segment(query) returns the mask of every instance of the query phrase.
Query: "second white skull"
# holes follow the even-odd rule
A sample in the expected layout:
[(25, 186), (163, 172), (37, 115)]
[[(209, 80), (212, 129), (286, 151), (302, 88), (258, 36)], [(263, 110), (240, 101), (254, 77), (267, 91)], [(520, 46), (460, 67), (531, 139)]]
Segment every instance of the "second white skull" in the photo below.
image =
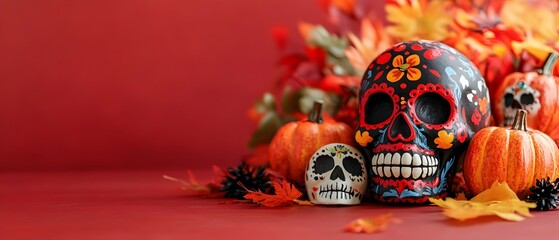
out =
[(323, 146), (314, 153), (307, 166), (305, 180), (308, 196), (311, 202), (315, 204), (336, 205), (355, 205), (360, 203), (367, 186), (367, 176), (364, 159), (361, 153), (356, 149), (348, 145), (340, 143), (334, 143)]

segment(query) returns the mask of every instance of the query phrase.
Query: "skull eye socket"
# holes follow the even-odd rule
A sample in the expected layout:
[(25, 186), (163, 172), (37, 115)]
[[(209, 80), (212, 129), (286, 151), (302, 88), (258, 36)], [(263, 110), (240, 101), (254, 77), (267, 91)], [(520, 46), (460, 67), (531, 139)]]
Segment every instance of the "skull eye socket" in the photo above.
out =
[(365, 107), (365, 112), (367, 113), (364, 119), (367, 124), (378, 124), (383, 122), (387, 120), (392, 114), (394, 108), (394, 104), (391, 98), (388, 94), (384, 93), (374, 93), (368, 97)]
[(449, 120), (451, 112), (451, 107), (449, 102), (443, 97), (437, 93), (432, 92), (428, 92), (423, 94), (416, 99), (415, 102), (416, 107), (415, 111), (419, 119), (424, 122), (430, 124), (444, 124)]
[(334, 164), (334, 159), (330, 156), (326, 155), (322, 155), (318, 157), (317, 156), (315, 163), (313, 167), (313, 173), (318, 174), (322, 174), (327, 172), (334, 168), (335, 162)]
[(522, 94), (520, 98), (520, 102), (524, 105), (529, 105), (534, 103), (535, 101), (534, 96), (531, 94), (526, 93)]
[(344, 169), (348, 172), (353, 176), (361, 176), (363, 175), (363, 171), (362, 170), (361, 165), (357, 159), (353, 157), (349, 156), (343, 159), (343, 165)]
[(513, 94), (509, 93), (508, 93), (504, 95), (505, 106), (508, 107), (512, 107), (514, 98)]

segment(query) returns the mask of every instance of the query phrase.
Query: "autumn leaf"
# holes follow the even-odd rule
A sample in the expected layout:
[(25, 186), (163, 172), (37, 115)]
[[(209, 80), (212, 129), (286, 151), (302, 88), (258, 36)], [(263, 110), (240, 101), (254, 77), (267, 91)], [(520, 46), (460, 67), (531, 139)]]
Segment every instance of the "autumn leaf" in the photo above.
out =
[[(521, 28), (528, 36), (532, 36), (538, 40), (543, 42), (556, 41), (559, 37), (558, 31), (559, 27), (556, 21), (552, 21), (555, 19), (556, 3), (552, 3), (555, 1), (539, 1), (540, 4), (532, 4), (528, 1), (508, 1), (504, 3), (500, 16), (503, 22), (508, 26)], [(530, 13), (530, 17), (518, 18), (528, 12)]]
[(516, 56), (520, 57), (522, 52), (525, 51), (536, 58), (537, 60), (542, 62), (546, 59), (549, 54), (550, 53), (555, 51), (552, 47), (547, 45), (544, 43), (537, 40), (533, 38), (528, 38), (521, 42), (513, 41), (512, 44), (512, 49)]
[(189, 169), (187, 173), (188, 178), (185, 180), (165, 175), (162, 177), (167, 180), (179, 183), (182, 189), (188, 192), (196, 194), (205, 195), (215, 194), (219, 192), (220, 185), (219, 183), (223, 177), (223, 170), (216, 166), (214, 166), (213, 169), (215, 176), (216, 176), (214, 180), (208, 183), (201, 183)]
[(407, 1), (396, 1), (396, 4), (387, 4), (385, 8), (387, 15), (387, 19), (391, 24), (385, 31), (390, 35), (401, 40), (415, 40), (422, 39), (435, 40), (439, 41), (444, 39), (450, 35), (449, 30), (452, 21), (452, 17), (445, 8), (445, 1), (439, 0), (428, 1), (426, 0), (411, 0)]
[(266, 194), (259, 191), (254, 191), (246, 189), (248, 193), (244, 197), (245, 199), (252, 200), (252, 202), (265, 206), (270, 207), (288, 206), (293, 204), (306, 205), (313, 205), (307, 201), (303, 201), (298, 199), (303, 195), (297, 188), (286, 180), (282, 180), (281, 182), (274, 182), (273, 185), (276, 194)]
[(370, 218), (359, 218), (354, 220), (350, 223), (344, 227), (344, 231), (348, 232), (359, 233), (374, 233), (378, 232), (383, 231), (387, 228), (390, 223), (400, 223), (401, 220), (393, 217), (393, 216), (390, 212), (389, 214), (385, 214), (378, 216)]
[(348, 38), (352, 44), (344, 53), (353, 67), (361, 76), (374, 58), (394, 44), (394, 42), (384, 30), (383, 25), (379, 22), (372, 22), (368, 19), (363, 19), (361, 22), (361, 38), (352, 33), (348, 33)]
[(526, 217), (532, 217), (528, 209), (536, 207), (536, 203), (530, 203), (520, 200), (514, 192), (509, 188), (508, 184), (495, 182), (490, 189), (485, 190), (473, 198), (469, 201), (465, 200), (456, 200), (452, 198), (446, 198), (446, 200), (430, 198), (429, 200), (436, 205), (443, 208), (443, 214), (451, 218), (462, 221), (484, 216), (496, 216), (509, 221), (522, 221)]

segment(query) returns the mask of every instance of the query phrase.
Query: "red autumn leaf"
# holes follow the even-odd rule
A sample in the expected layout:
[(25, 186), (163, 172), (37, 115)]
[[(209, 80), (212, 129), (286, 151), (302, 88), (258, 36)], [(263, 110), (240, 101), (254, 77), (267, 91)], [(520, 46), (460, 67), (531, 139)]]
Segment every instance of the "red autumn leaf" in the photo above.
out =
[(344, 231), (348, 232), (359, 233), (374, 233), (378, 232), (383, 231), (387, 228), (390, 223), (399, 223), (402, 221), (398, 218), (394, 218), (392, 214), (388, 213), (389, 214), (384, 214), (376, 217), (370, 218), (360, 218), (353, 221), (349, 224), (344, 227)]
[(252, 200), (252, 202), (260, 204), (269, 207), (288, 206), (296, 203), (302, 205), (310, 205), (310, 202), (298, 200), (303, 194), (294, 186), (284, 179), (282, 182), (274, 182), (273, 185), (276, 194), (266, 194), (259, 191), (255, 191), (249, 190), (245, 188), (248, 192), (244, 197), (245, 199)]
[(180, 184), (182, 189), (188, 192), (203, 195), (207, 195), (222, 194), (218, 191), (221, 187), (220, 183), (223, 179), (224, 174), (225, 174), (224, 170), (214, 165), (213, 170), (215, 176), (212, 182), (206, 183), (201, 183), (194, 175), (191, 170), (187, 170), (187, 174), (188, 178), (185, 180), (165, 175), (162, 175), (164, 179), (176, 182)]

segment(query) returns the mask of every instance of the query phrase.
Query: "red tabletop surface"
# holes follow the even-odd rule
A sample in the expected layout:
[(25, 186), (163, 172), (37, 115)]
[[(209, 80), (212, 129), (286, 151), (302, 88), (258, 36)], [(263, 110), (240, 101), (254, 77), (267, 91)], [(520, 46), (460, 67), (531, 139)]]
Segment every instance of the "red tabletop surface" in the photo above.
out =
[[(145, 171), (36, 172), (0, 172), (0, 239), (219, 239), (439, 239), (554, 239), (559, 221), (559, 212), (534, 212), (534, 216), (522, 222), (509, 222), (490, 218), (474, 223), (462, 223), (448, 219), (441, 214), (440, 208), (432, 206), (414, 207), (392, 207), (368, 203), (358, 206), (341, 207), (313, 206), (297, 206), (277, 208), (267, 208), (245, 203), (237, 203), (227, 199), (189, 196), (175, 183), (162, 179), (163, 174), (184, 178), (184, 171), (149, 170)], [(356, 234), (343, 232), (343, 226), (356, 218), (377, 216), (385, 213), (392, 213), (401, 220), (401, 224), (391, 224), (386, 231), (375, 234)], [(211, 179), (210, 171), (193, 171), (201, 180)]]

